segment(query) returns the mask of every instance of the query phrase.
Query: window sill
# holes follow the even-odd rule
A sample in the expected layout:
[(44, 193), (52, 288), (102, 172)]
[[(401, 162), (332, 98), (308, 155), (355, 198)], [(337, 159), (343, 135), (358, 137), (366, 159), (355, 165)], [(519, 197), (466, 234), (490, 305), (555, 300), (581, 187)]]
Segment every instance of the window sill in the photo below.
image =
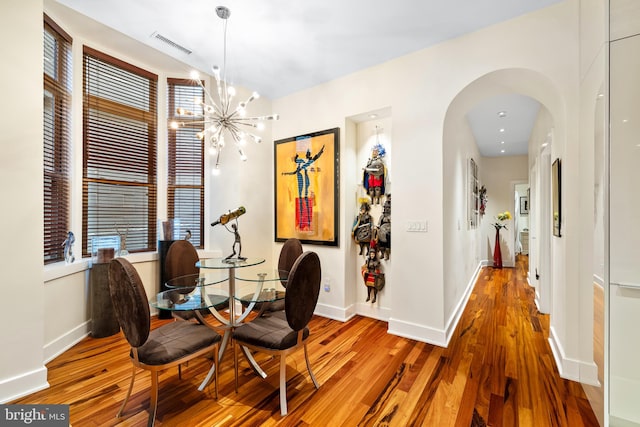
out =
[[(74, 263), (68, 264), (61, 262), (50, 264), (44, 266), (44, 283), (81, 272), (90, 268), (92, 263), (91, 258), (84, 258), (76, 261)], [(124, 256), (124, 257), (133, 264), (145, 262), (156, 261), (158, 258), (158, 252), (144, 252), (142, 253), (135, 253)]]

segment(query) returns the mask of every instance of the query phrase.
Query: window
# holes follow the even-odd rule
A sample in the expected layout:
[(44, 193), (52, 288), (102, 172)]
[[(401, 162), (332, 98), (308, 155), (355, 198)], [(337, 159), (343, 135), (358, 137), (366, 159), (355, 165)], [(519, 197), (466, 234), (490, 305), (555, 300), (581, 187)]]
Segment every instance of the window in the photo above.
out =
[[(194, 99), (204, 99), (204, 90), (195, 82), (190, 80), (168, 79), (168, 121), (179, 120), (186, 125), (176, 129), (169, 129), (168, 142), (168, 213), (169, 219), (179, 219), (181, 230), (191, 230), (191, 242), (197, 247), (203, 248), (204, 186), (204, 145), (202, 140), (198, 138), (196, 134), (203, 131), (203, 122), (195, 122), (191, 123), (183, 117), (176, 117), (176, 108), (184, 108), (190, 111), (194, 110)], [(199, 111), (194, 111), (197, 115), (202, 115), (202, 106)]]
[(91, 256), (91, 239), (96, 236), (121, 235), (121, 251), (136, 252), (156, 250), (156, 191), (157, 97), (157, 76), (141, 69), (84, 46), (83, 69), (84, 73), (83, 90), (83, 123), (84, 145), (83, 168), (83, 256)]
[(71, 47), (72, 39), (45, 14), (44, 19), (44, 69), (43, 78), (44, 82), (43, 101), (44, 112), (43, 121), (44, 150), (43, 154), (44, 206), (44, 264), (64, 260), (63, 243), (66, 239), (69, 228), (70, 174), (70, 161), (69, 157), (71, 136), (70, 127), (71, 85), (72, 87)]

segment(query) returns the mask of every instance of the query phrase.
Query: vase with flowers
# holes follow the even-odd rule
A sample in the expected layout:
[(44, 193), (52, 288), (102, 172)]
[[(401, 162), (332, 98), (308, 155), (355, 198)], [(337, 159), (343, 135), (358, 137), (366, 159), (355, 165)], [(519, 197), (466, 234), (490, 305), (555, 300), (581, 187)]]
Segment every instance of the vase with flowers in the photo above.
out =
[(505, 211), (496, 215), (497, 222), (493, 224), (496, 230), (496, 234), (495, 241), (493, 259), (493, 264), (494, 268), (502, 268), (502, 260), (500, 244), (500, 238), (499, 234), (501, 229), (507, 229), (507, 225), (503, 222), (512, 219), (512, 216), (509, 211)]

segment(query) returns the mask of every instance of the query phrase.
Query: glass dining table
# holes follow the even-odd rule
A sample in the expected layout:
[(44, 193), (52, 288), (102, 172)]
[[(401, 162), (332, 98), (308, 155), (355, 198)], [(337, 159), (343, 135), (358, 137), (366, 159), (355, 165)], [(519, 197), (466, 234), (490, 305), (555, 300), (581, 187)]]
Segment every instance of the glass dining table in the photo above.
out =
[[(179, 312), (193, 312), (199, 321), (214, 328), (202, 315), (209, 312), (223, 325), (224, 331), (218, 359), (221, 360), (235, 327), (244, 322), (251, 313), (260, 316), (270, 304), (284, 299), (286, 283), (288, 272), (268, 268), (264, 266), (264, 259), (255, 258), (227, 260), (221, 258), (201, 259), (196, 265), (200, 270), (199, 274), (182, 276), (166, 281), (167, 290), (157, 294), (155, 298), (149, 301), (151, 306), (160, 309)], [(257, 363), (248, 349), (241, 347), (253, 370), (262, 377), (266, 379), (266, 374)], [(215, 363), (213, 363), (209, 373), (198, 389), (202, 391), (215, 372)]]

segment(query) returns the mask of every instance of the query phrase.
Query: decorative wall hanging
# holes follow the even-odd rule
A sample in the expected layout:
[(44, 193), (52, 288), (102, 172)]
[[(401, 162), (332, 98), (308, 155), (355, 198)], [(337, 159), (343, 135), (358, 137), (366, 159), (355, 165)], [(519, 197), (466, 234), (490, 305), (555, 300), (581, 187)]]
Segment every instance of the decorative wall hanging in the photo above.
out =
[(361, 269), (364, 282), (367, 287), (367, 302), (376, 303), (378, 291), (384, 288), (385, 282), (385, 277), (382, 270), (382, 266), (378, 258), (377, 251), (375, 250), (370, 250), (367, 259)]
[(292, 237), (298, 238), (302, 243), (334, 246), (338, 246), (339, 216), (339, 128), (335, 128), (276, 141), (274, 146), (275, 202), (275, 241), (283, 242)]
[(391, 247), (391, 194), (387, 194), (386, 199), (383, 205), (383, 212), (379, 219), (376, 233), (377, 249), (381, 259), (389, 260)]
[(370, 214), (371, 206), (367, 201), (361, 203), (359, 213), (354, 223), (352, 230), (352, 235), (356, 243), (358, 243), (360, 248), (359, 255), (363, 255), (368, 256), (369, 248), (373, 236), (373, 219)]
[(468, 204), (468, 224), (470, 229), (473, 229), (477, 227), (479, 214), (480, 202), (480, 191), (478, 179), (478, 168), (476, 163), (473, 158), (470, 158), (468, 162), (468, 193), (469, 197)]
[(376, 143), (373, 147), (371, 155), (364, 170), (363, 179), (363, 185), (373, 204), (380, 204), (385, 193), (386, 167), (383, 161), (383, 158), (386, 153), (384, 147), (379, 141), (378, 135), (379, 129), (376, 125)]
[(529, 211), (529, 200), (528, 196), (521, 196), (520, 199), (520, 203), (519, 210), (521, 215), (528, 215)]
[(488, 200), (487, 195), (487, 190), (485, 186), (483, 185), (480, 189), (479, 195), (480, 199), (480, 207), (479, 212), (482, 217), (485, 213), (486, 208)]

